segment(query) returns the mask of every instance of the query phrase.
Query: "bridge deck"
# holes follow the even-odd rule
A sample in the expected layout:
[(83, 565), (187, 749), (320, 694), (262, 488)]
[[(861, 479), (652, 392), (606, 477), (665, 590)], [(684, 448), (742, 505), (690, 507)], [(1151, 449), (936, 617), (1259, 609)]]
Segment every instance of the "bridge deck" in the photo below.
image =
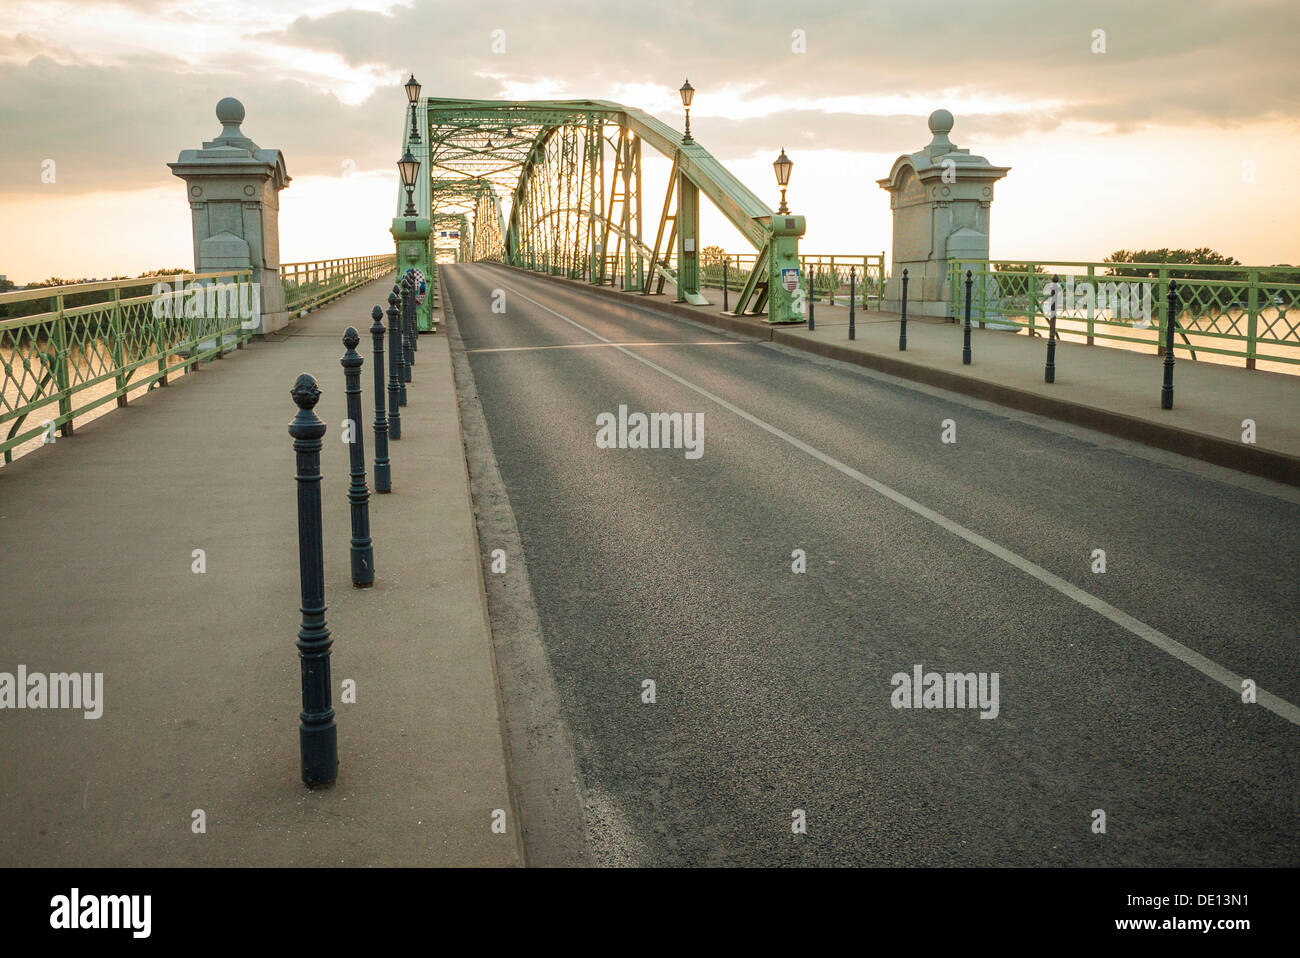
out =
[[(339, 439), (344, 410), (341, 334), (349, 323), (364, 331), (387, 281), (365, 287), (274, 336), (229, 356), (0, 469), (0, 623), (0, 672), (104, 672), (103, 716), (90, 722), (76, 711), (6, 711), (0, 725), (0, 754), (7, 756), (0, 791), (0, 863), (7, 865), (141, 865), (514, 864), (521, 860), (514, 826), (502, 836), (490, 832), (492, 810), (511, 808), (455, 394), (445, 337), (422, 336), (400, 442), (392, 443), (393, 494), (370, 499), (378, 583), (367, 592), (349, 586), (348, 449)], [(294, 644), (299, 621), (294, 458), (286, 427), (294, 411), (289, 386), (303, 370), (316, 374), (324, 392), (318, 411), (329, 426), (323, 453), (326, 586), (340, 757), (339, 782), (329, 791), (308, 792), (298, 776), (299, 667)], [(362, 342), (366, 453), (373, 458), (370, 348)], [(339, 702), (339, 684), (356, 680), (356, 705)], [(206, 812), (206, 835), (190, 830), (195, 808)], [(206, 550), (206, 573), (191, 572), (194, 549)]]

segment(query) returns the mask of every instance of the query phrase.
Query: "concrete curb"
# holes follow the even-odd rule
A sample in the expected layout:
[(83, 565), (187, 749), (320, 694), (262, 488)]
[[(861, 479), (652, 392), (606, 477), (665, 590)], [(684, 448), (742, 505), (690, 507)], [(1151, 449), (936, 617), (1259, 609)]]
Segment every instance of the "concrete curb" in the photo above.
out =
[[(762, 341), (768, 341), (1023, 411), (1066, 422), (1300, 488), (1300, 458), (1213, 436), (1145, 420), (1129, 415), (1057, 399), (944, 370), (935, 369), (891, 356), (876, 354), (790, 335), (785, 327), (741, 319), (651, 297), (639, 297), (628, 305), (645, 307)], [(514, 267), (505, 267), (627, 303), (629, 293)]]

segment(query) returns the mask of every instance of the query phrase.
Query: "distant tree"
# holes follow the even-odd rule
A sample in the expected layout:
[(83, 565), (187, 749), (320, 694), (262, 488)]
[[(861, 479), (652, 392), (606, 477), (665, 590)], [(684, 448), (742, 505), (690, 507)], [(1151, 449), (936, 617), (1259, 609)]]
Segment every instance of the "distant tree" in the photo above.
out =
[[(1029, 268), (1028, 263), (994, 263), (994, 271), (999, 272), (1027, 272)], [(1042, 274), (1046, 272), (1045, 267), (1036, 264), (1033, 268), (1033, 272), (1037, 274)]]
[(701, 251), (700, 257), (701, 264), (706, 267), (715, 266), (721, 266), (726, 255), (725, 251), (721, 246), (714, 245), (704, 247)]
[[(1137, 277), (1157, 277), (1160, 271), (1149, 267), (1117, 265), (1130, 263), (1145, 264), (1237, 266), (1243, 265), (1238, 260), (1205, 247), (1194, 249), (1116, 250), (1104, 259), (1105, 263), (1114, 264), (1107, 269), (1107, 275)], [(1206, 275), (1197, 271), (1173, 269), (1168, 274), (1174, 278), (1192, 278)], [(1244, 279), (1247, 273), (1232, 271), (1215, 274), (1218, 279)]]

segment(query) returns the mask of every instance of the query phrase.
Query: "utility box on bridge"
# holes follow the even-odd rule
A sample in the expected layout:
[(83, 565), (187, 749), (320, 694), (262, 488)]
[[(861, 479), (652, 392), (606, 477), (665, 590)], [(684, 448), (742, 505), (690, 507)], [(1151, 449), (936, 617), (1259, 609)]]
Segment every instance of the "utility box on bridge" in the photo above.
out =
[(223, 127), (219, 136), (198, 150), (182, 150), (177, 162), (168, 164), (173, 174), (185, 180), (192, 214), (195, 272), (252, 268), (254, 282), (258, 284), (261, 314), (255, 332), (264, 334), (285, 326), (288, 321), (280, 275), (278, 224), (278, 194), (290, 181), (281, 150), (261, 148), (241, 133), (240, 126), (246, 114), (240, 101), (227, 97), (217, 103), (216, 114)]
[(902, 270), (909, 269), (909, 315), (949, 316), (948, 263), (955, 259), (987, 259), (989, 251), (989, 219), (994, 186), (1011, 168), (992, 166), (987, 159), (956, 147), (948, 137), (954, 122), (952, 114), (942, 109), (932, 112), (928, 122), (933, 141), (923, 150), (897, 158), (889, 176), (876, 182), (889, 193), (893, 220), (891, 268), (881, 308), (897, 312), (901, 306)]

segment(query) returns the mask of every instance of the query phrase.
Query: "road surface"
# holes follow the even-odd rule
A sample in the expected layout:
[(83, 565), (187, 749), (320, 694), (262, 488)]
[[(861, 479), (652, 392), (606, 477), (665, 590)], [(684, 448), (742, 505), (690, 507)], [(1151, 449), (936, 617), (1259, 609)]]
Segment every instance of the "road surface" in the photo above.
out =
[[(587, 849), (596, 862), (662, 865), (1294, 865), (1298, 858), (1300, 507), (1293, 492), (1063, 426), (769, 345), (749, 342), (501, 266), (448, 266), (444, 277), (476, 392), (519, 533), (550, 670), (581, 778)], [(703, 448), (599, 448), (598, 417), (620, 411), (703, 416)], [(917, 669), (985, 679), (984, 706), (899, 707)], [(1242, 679), (1255, 683), (1257, 701), (1243, 702)]]

